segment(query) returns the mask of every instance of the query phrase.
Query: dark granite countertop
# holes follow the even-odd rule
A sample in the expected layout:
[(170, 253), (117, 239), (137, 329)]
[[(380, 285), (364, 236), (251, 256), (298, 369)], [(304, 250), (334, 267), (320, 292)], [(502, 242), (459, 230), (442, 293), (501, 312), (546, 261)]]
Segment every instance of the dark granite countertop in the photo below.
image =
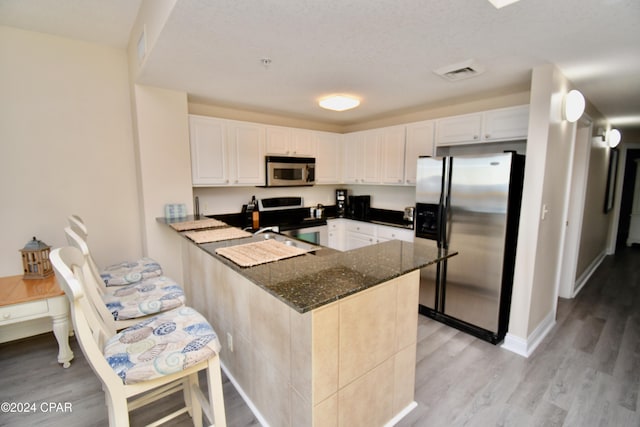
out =
[[(246, 268), (242, 268), (231, 261), (214, 253), (217, 248), (247, 243), (264, 239), (263, 235), (256, 235), (251, 237), (220, 242), (200, 244), (187, 240), (281, 300), (295, 310), (301, 313), (309, 311), (405, 274), (455, 255), (456, 251), (442, 251), (432, 245), (394, 240), (344, 252), (322, 247), (317, 251), (295, 257)], [(194, 219), (189, 217), (177, 220), (157, 219), (159, 223), (166, 224)]]

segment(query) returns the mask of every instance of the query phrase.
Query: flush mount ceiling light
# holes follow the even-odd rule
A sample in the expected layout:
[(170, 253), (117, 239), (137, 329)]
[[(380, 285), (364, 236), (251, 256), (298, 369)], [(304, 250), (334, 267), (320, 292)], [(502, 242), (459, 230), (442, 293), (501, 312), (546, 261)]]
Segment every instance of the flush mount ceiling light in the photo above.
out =
[(621, 134), (619, 130), (617, 129), (612, 129), (607, 132), (607, 140), (609, 147), (614, 148), (620, 143), (621, 139)]
[(516, 2), (520, 0), (487, 0), (497, 9), (499, 9), (503, 7), (507, 6)]
[(360, 100), (350, 96), (346, 95), (332, 95), (319, 100), (319, 105), (323, 108), (335, 111), (343, 111), (351, 109), (356, 107), (360, 105)]
[(563, 111), (564, 119), (572, 123), (577, 121), (581, 117), (584, 112), (585, 108), (585, 99), (583, 95), (578, 90), (572, 90), (564, 96), (564, 100)]

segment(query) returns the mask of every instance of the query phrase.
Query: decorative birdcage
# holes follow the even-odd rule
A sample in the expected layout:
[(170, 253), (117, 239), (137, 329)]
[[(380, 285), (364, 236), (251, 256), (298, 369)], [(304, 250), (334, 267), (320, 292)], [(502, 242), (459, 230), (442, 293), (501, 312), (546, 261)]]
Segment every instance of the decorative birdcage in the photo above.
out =
[(40, 279), (48, 277), (54, 273), (50, 260), (49, 261), (50, 246), (39, 240), (38, 241), (35, 236), (33, 239), (27, 243), (23, 249), (21, 249), (24, 274), (24, 279)]

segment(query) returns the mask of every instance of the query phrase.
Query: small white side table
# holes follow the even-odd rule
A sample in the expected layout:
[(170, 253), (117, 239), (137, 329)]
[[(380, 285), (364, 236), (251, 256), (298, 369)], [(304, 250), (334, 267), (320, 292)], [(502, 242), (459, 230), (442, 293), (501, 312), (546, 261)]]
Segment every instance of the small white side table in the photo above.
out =
[(57, 361), (67, 368), (74, 357), (69, 345), (69, 304), (66, 296), (59, 286), (54, 275), (44, 279), (23, 279), (23, 276), (10, 276), (8, 277), (0, 277), (0, 333), (3, 326), (44, 317), (51, 317), (53, 325), (53, 330), (59, 349)]

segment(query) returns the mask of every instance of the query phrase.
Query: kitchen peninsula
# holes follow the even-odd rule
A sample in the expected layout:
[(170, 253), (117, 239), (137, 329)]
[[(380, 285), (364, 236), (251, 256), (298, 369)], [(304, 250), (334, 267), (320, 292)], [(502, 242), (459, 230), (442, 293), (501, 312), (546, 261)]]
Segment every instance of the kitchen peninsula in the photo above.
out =
[(185, 237), (181, 244), (185, 275), (183, 283), (189, 304), (206, 316), (220, 336), (223, 347), (220, 355), (224, 370), (262, 423), (274, 426), (378, 426), (395, 423), (415, 406), (414, 392), (418, 305), (419, 269), (455, 254), (395, 240), (345, 252), (322, 247), (299, 256), (244, 268), (216, 253), (217, 249), (266, 240), (263, 234), (212, 243), (197, 244)]

